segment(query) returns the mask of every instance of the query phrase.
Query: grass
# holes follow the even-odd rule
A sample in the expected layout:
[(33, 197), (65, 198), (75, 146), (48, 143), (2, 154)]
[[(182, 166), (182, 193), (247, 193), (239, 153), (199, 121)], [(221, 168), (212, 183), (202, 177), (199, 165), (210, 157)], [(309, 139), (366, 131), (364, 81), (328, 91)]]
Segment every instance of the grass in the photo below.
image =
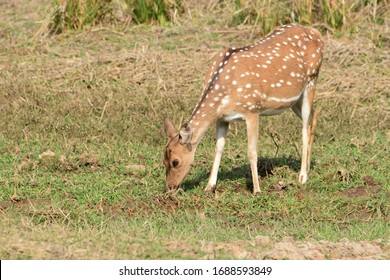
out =
[(108, 0), (52, 0), (53, 11), (47, 19), (47, 30), (49, 33), (56, 34), (64, 32), (67, 30), (76, 30), (98, 25), (109, 22), (125, 26), (130, 23), (141, 24), (145, 24), (156, 23), (165, 26), (175, 21), (175, 16), (182, 8), (179, 1), (173, 0)]
[[(214, 55), (224, 46), (248, 44), (251, 39), (252, 27), (227, 27), (223, 25), (213, 30), (194, 19), (194, 23), (166, 28), (150, 26), (135, 26), (124, 30), (111, 26), (47, 37), (38, 42), (31, 39), (39, 28), (35, 19), (44, 12), (43, 7), (27, 19), (21, 15), (33, 6), (23, 6), (15, 22), (5, 21), (5, 35), (1, 36), (0, 109), (0, 255), (1, 259), (94, 258), (112, 259), (121, 258), (140, 259), (163, 258), (240, 258), (230, 246), (244, 248), (252, 253), (246, 257), (263, 258), (261, 251), (270, 248), (255, 241), (261, 236), (267, 236), (276, 242), (291, 236), (297, 242), (310, 240), (340, 242), (345, 238), (358, 242), (380, 239), (385, 243), (390, 238), (389, 219), (390, 180), (389, 141), (389, 46), (375, 44), (365, 31), (340, 38), (325, 35), (326, 53), (318, 87), (316, 104), (319, 114), (311, 172), (308, 185), (297, 186), (297, 174), (299, 169), (300, 121), (290, 112), (274, 117), (262, 118), (259, 151), (259, 167), (262, 193), (256, 197), (251, 194), (251, 177), (246, 154), (245, 127), (243, 123), (232, 124), (221, 167), (216, 195), (203, 192), (214, 153), (214, 129), (208, 132), (198, 149), (195, 165), (181, 192), (171, 196), (165, 192), (162, 154), (166, 141), (162, 126), (163, 118), (168, 115), (178, 125), (190, 115), (201, 91), (203, 76)], [(274, 140), (278, 145), (277, 154)]]
[[(330, 0), (319, 1), (307, 0), (281, 1), (259, 0), (228, 0), (220, 1), (210, 0), (195, 4), (190, 1), (164, 0), (117, 0), (113, 1), (99, 0), (52, 0), (53, 11), (41, 29), (39, 35), (47, 33), (56, 34), (74, 29), (84, 29), (110, 22), (122, 28), (132, 24), (157, 24), (161, 26), (182, 25), (189, 21), (200, 20), (205, 24), (211, 25), (218, 22), (231, 27), (246, 25), (255, 27), (263, 36), (279, 25), (292, 22), (308, 25), (314, 25), (321, 30), (337, 34), (347, 32), (358, 32), (361, 28), (365, 29), (367, 25), (378, 26), (384, 25), (389, 15), (388, 8), (389, 4), (388, 0), (375, 0), (371, 1), (359, 0), (336, 1)], [(383, 36), (377, 29), (372, 35), (379, 45), (389, 39)], [(193, 17), (192, 14), (202, 15)]]

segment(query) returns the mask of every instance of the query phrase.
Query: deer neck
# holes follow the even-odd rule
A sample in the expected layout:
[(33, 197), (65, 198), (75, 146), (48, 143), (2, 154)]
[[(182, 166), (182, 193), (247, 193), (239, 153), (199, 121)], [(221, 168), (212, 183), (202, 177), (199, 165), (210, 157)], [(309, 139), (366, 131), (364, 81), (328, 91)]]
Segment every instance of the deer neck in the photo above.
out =
[[(217, 114), (215, 110), (211, 110), (210, 106), (211, 105), (206, 103), (208, 102), (204, 102), (195, 108), (195, 109), (189, 121), (193, 129), (191, 144), (195, 146), (196, 147), (200, 142), (212, 123), (217, 119)], [(206, 108), (206, 106), (209, 107), (209, 108)]]
[(229, 96), (222, 94), (221, 92), (217, 94), (213, 91), (220, 89), (225, 91), (225, 86), (220, 86), (217, 82), (218, 78), (223, 71), (223, 68), (227, 63), (232, 53), (238, 52), (238, 49), (230, 48), (220, 54), (219, 58), (217, 59), (209, 70), (208, 76), (210, 79), (204, 88), (200, 98), (193, 112), (189, 121), (193, 129), (192, 144), (196, 146), (198, 145), (207, 130), (214, 121), (218, 119), (218, 115), (226, 104), (229, 102)]

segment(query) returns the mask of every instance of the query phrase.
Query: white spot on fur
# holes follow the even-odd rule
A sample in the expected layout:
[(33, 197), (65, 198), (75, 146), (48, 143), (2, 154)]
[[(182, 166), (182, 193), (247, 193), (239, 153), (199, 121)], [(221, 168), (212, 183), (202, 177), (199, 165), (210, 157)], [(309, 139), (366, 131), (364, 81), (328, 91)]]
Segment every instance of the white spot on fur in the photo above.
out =
[(222, 106), (225, 106), (229, 104), (230, 100), (229, 101), (229, 96), (225, 96), (222, 100), (221, 103), (222, 101)]

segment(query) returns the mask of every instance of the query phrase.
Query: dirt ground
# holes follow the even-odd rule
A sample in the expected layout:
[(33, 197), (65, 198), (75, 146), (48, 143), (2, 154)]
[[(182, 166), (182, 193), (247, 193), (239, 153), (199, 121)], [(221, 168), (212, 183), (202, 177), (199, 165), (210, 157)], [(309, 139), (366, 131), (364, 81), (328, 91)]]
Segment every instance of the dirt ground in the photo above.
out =
[[(298, 241), (288, 237), (281, 240), (275, 240), (266, 236), (255, 236), (250, 240), (244, 240), (228, 242), (195, 241), (199, 246), (193, 246), (183, 241), (175, 241), (163, 243), (163, 247), (167, 250), (177, 251), (183, 258), (194, 258), (215, 259), (221, 256), (229, 256), (235, 259), (302, 259), (306, 260), (337, 259), (390, 259), (390, 233), (382, 239), (370, 241), (352, 241), (348, 239), (343, 239), (337, 242), (312, 240)], [(111, 256), (112, 251), (98, 252), (91, 245), (82, 251), (69, 253), (68, 243), (56, 246), (50, 244), (50, 240), (37, 243), (29, 238), (27, 234), (15, 233), (10, 236), (5, 236), (8, 232), (0, 229), (0, 242), (4, 247), (6, 251), (13, 252), (9, 258), (20, 258), (26, 252), (31, 252), (38, 248), (41, 252), (34, 255), (34, 258), (50, 259), (58, 257), (58, 252), (62, 252), (61, 258), (86, 259), (114, 258), (118, 256)], [(354, 43), (345, 39), (324, 38), (328, 49), (328, 68), (333, 70), (334, 76), (343, 76), (345, 71), (338, 66), (343, 63), (352, 70), (363, 69), (361, 65), (366, 63), (353, 58), (354, 53), (371, 61), (381, 60), (381, 64), (369, 64), (372, 68), (381, 67), (389, 62), (388, 51), (382, 53), (376, 58), (373, 53), (374, 47), (372, 43), (365, 41)], [(352, 73), (342, 80), (332, 80), (331, 75), (325, 76), (322, 87), (318, 96), (324, 99), (329, 98), (339, 98), (343, 101), (343, 93), (353, 86), (363, 88), (359, 91), (365, 93), (360, 96), (357, 91), (349, 93), (351, 106), (358, 104), (359, 98), (369, 95), (373, 89), (383, 92), (388, 92), (388, 76), (371, 76), (367, 74), (370, 79), (364, 85), (360, 85), (360, 80)], [(10, 1), (0, 0), (0, 9), (8, 10), (7, 14), (0, 15), (0, 22), (2, 17), (13, 17), (12, 11), (17, 11), (15, 25), (23, 25), (26, 19), (36, 18), (38, 23), (39, 15), (28, 5), (23, 5), (23, 1)], [(376, 192), (378, 188), (377, 183), (371, 181), (366, 183), (370, 188), (351, 188), (341, 193), (341, 195), (350, 198), (363, 197), (372, 192)], [(15, 201), (0, 202), (0, 218), (12, 204), (15, 209), (29, 207), (30, 203), (26, 203)], [(131, 251), (127, 257), (137, 258), (138, 252), (144, 250), (138, 245), (128, 245)], [(0, 42), (7, 42), (11, 40), (4, 35), (0, 28)], [(340, 180), (347, 180), (348, 176), (340, 170)], [(337, 92), (327, 92), (324, 87), (337, 89)], [(0, 64), (0, 69), (5, 69), (7, 60), (4, 55), (3, 68)], [(12, 41), (5, 49), (10, 50), (12, 46)], [(383, 100), (389, 96), (382, 95)], [(134, 166), (131, 168), (144, 168), (138, 166)], [(47, 202), (42, 200), (41, 205)]]
[[(380, 240), (354, 242), (347, 239), (343, 239), (337, 242), (312, 240), (300, 241), (287, 237), (277, 242), (266, 236), (257, 236), (250, 240), (244, 240), (229, 242), (196, 241), (196, 245), (180, 241), (173, 241), (162, 244), (163, 250), (170, 251), (173, 259), (257, 259), (274, 260), (324, 260), (328, 259), (337, 260), (390, 260), (390, 245), (388, 241)], [(147, 248), (140, 244), (130, 242), (126, 247), (126, 251), (119, 254), (115, 247), (115, 241), (101, 242), (107, 247), (96, 247), (96, 241), (82, 235), (69, 236), (69, 233), (62, 232), (63, 240), (60, 245), (56, 239), (50, 240), (46, 239), (43, 241), (33, 240), (16, 232), (12, 237), (8, 236), (4, 243), (4, 236), (0, 240), (0, 244), (4, 245), (3, 250), (8, 252), (8, 259), (29, 259), (32, 255), (34, 259), (143, 259)], [(81, 245), (80, 240), (83, 240)]]
[[(345, 259), (354, 260), (360, 259), (364, 260), (383, 259), (390, 259), (390, 244), (379, 240), (369, 242), (367, 241), (354, 242), (347, 239), (343, 239), (339, 242), (319, 241), (296, 241), (291, 238), (286, 238), (281, 241), (276, 242), (265, 236), (258, 236), (250, 241), (239, 241), (230, 243), (212, 242), (201, 241), (199, 245), (202, 251), (206, 254), (204, 259), (213, 259), (219, 254), (230, 255), (236, 259), (264, 259), (281, 260), (285, 259), (296, 260), (312, 260), (335, 259)], [(192, 253), (187, 250), (185, 244), (178, 242), (167, 243), (166, 248), (170, 250), (174, 249), (183, 251), (183, 256), (191, 257)]]
[[(203, 240), (184, 241), (180, 240), (166, 242), (160, 241), (158, 247), (172, 253), (172, 258), (191, 259), (254, 259), (277, 260), (323, 260), (327, 259), (338, 260), (390, 260), (390, 236), (380, 239), (369, 241), (354, 241), (344, 238), (337, 242), (309, 239), (302, 241), (296, 240), (291, 237), (285, 237), (281, 241), (268, 236), (256, 236), (249, 240), (240, 240), (229, 242), (214, 242)], [(39, 226), (32, 227), (26, 220), (26, 231), (7, 231), (8, 226), (1, 222), (0, 241), (4, 251), (8, 252), (10, 259), (30, 258), (29, 255), (36, 259), (143, 259), (150, 248), (138, 243), (124, 232), (113, 238), (106, 236), (101, 240), (90, 236), (100, 236), (95, 232), (89, 233), (82, 231), (76, 233), (68, 232), (57, 225)], [(26, 210), (33, 202), (19, 201), (0, 206), (0, 214), (6, 211), (7, 207), (13, 207)], [(44, 232), (52, 232), (49, 238), (36, 238), (36, 236), (44, 236)], [(119, 243), (125, 243), (125, 250), (121, 249)], [(96, 248), (96, 243), (105, 245), (102, 247)], [(120, 238), (121, 242), (117, 243), (116, 238)], [(205, 215), (199, 219), (206, 219)]]

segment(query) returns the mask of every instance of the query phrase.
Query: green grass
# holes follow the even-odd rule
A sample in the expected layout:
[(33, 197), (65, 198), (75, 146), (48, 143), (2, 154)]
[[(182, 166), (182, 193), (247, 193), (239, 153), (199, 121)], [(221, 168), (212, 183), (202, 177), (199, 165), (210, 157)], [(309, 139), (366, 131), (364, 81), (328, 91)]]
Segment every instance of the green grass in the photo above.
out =
[(182, 9), (180, 1), (170, 0), (118, 0), (114, 1), (108, 0), (52, 0), (53, 11), (47, 19), (47, 26), (49, 33), (58, 34), (70, 30), (75, 30), (87, 28), (93, 26), (97, 26), (103, 23), (113, 23), (119, 25), (125, 26), (130, 23), (139, 24), (147, 24), (156, 23), (162, 26), (167, 26), (174, 22), (175, 13), (182, 13)]
[[(207, 249), (215, 242), (241, 245), (251, 251), (263, 250), (256, 242), (257, 236), (268, 236), (277, 242), (291, 236), (295, 241), (318, 240), (339, 241), (345, 238), (355, 241), (388, 240), (390, 236), (389, 220), (390, 179), (388, 105), (389, 47), (372, 47), (364, 33), (351, 38), (327, 39), (326, 55), (320, 77), (316, 104), (319, 114), (311, 172), (308, 183), (301, 187), (297, 183), (300, 160), (296, 145), (300, 146), (300, 121), (290, 112), (275, 117), (261, 118), (259, 149), (260, 194), (254, 197), (251, 192), (251, 176), (247, 160), (245, 127), (243, 123), (232, 124), (222, 162), (216, 195), (203, 192), (214, 154), (214, 128), (209, 131), (199, 146), (194, 167), (183, 185), (183, 191), (173, 195), (165, 194), (162, 154), (166, 141), (162, 126), (165, 115), (171, 117), (177, 126), (190, 115), (201, 91), (203, 76), (214, 55), (223, 46), (248, 44), (251, 30), (228, 28), (212, 32), (193, 25), (165, 28), (139, 26), (120, 31), (114, 28), (64, 34), (37, 42), (26, 40), (35, 34), (38, 25), (14, 25), (9, 21), (10, 29), (4, 31), (16, 41), (2, 40), (0, 61), (4, 62), (0, 77), (0, 243), (0, 259), (75, 258), (128, 258), (132, 259), (171, 258), (238, 258), (228, 249)], [(285, 187), (280, 191), (273, 188), (281, 181)], [(19, 28), (25, 36), (16, 35)], [(277, 155), (274, 140), (279, 144)]]
[[(111, 23), (123, 29), (130, 24), (157, 24), (161, 26), (181, 25), (181, 24), (200, 20), (207, 25), (213, 25), (220, 23), (233, 27), (245, 25), (250, 26), (262, 34), (266, 34), (279, 25), (292, 22), (308, 25), (315, 25), (322, 30), (334, 33), (344, 32), (355, 33), (365, 25), (384, 25), (388, 16), (388, 0), (365, 1), (361, 0), (334, 1), (330, 0), (317, 1), (309, 0), (280, 1), (262, 0), (243, 0), (203, 1), (199, 3), (184, 2), (175, 0), (118, 0), (114, 1), (98, 0), (52, 0), (53, 11), (46, 23), (47, 28), (46, 32), (57, 34), (68, 30), (89, 28), (103, 24)], [(374, 35), (378, 45), (389, 39), (381, 36), (381, 32), (375, 31)], [(196, 17), (200, 12), (200, 17)], [(206, 13), (205, 17), (202, 13)]]

